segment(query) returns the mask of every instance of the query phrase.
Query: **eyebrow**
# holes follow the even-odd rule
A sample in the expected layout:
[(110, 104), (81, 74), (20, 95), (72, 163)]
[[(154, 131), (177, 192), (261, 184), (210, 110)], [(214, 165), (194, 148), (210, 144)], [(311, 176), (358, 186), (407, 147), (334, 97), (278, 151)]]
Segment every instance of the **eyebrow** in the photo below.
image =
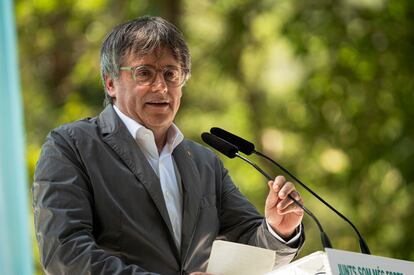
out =
[[(168, 64), (170, 65), (161, 66), (163, 67), (158, 67), (158, 68), (167, 68), (165, 67), (169, 68), (167, 67), (172, 68), (180, 68), (182, 67), (178, 65), (174, 65)], [(151, 64), (142, 64), (138, 65), (130, 66), (132, 67), (137, 67), (146, 66), (150, 67), (157, 68), (156, 66), (155, 66)]]

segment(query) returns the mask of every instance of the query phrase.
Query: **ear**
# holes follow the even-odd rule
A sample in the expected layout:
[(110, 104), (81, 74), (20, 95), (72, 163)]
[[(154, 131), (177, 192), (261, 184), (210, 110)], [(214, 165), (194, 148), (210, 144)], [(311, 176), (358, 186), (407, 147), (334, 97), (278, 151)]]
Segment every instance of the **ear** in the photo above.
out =
[(116, 92), (115, 83), (115, 79), (107, 75), (105, 77), (105, 81), (104, 81), (107, 92), (112, 98), (116, 98)]

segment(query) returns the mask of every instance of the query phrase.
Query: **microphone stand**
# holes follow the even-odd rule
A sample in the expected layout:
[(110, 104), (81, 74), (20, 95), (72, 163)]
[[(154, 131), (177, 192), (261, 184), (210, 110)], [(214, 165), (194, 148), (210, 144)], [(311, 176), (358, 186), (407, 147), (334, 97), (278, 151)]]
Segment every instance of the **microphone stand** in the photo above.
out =
[[(311, 211), (298, 201), (289, 194), (288, 193), (288, 197), (297, 205), (302, 209), (314, 220), (318, 227), (320, 232), (321, 240), (322, 243), (324, 248), (332, 248), (331, 242), (330, 241), (322, 226), (318, 220)], [(252, 166), (264, 176), (269, 180), (273, 180), (273, 178), (257, 165), (249, 159), (242, 156), (238, 153), (235, 153), (235, 156), (241, 159), (246, 162)]]
[(334, 212), (348, 223), (353, 229), (356, 233), (359, 239), (360, 248), (362, 253), (370, 255), (371, 253), (369, 247), (356, 227), (350, 220), (337, 210), (322, 198), (316, 193), (308, 187), (300, 180), (291, 173), (281, 165), (280, 164), (269, 157), (255, 150), (254, 149), (253, 153), (264, 158), (272, 163), (278, 167), (283, 171), (286, 173), (297, 182), (304, 188), (324, 204)]
[(360, 233), (352, 222), (341, 213), (332, 206), (313, 191), (286, 169), (281, 165), (269, 157), (255, 150), (254, 144), (244, 139), (222, 129), (217, 127), (214, 127), (209, 131), (213, 134), (229, 143), (247, 155), (254, 153), (257, 155), (266, 159), (278, 167), (292, 178), (304, 188), (313, 195), (320, 201), (324, 204), (340, 217), (346, 221), (353, 229), (356, 233), (359, 239), (360, 248), (362, 253), (367, 254), (371, 254), (371, 253), (367, 244)]

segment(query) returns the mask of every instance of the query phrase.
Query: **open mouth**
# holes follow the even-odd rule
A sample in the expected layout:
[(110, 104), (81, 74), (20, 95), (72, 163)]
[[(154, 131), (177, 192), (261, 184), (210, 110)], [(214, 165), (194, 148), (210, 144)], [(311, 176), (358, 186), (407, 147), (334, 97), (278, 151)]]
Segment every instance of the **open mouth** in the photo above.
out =
[(146, 104), (150, 106), (157, 107), (165, 107), (169, 105), (169, 103), (167, 102), (147, 102)]

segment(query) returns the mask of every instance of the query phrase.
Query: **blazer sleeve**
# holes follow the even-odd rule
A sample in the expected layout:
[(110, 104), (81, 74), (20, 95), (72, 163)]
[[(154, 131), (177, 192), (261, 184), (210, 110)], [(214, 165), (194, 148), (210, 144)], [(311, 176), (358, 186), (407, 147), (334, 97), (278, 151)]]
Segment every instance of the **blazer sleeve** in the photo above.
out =
[(34, 182), (32, 191), (33, 199), (35, 230), (40, 252), (41, 263), (47, 274), (153, 274), (136, 265), (126, 265), (115, 252), (108, 251), (98, 246), (93, 237), (93, 198), (90, 188), (88, 175), (83, 166), (74, 142), (68, 131), (62, 130), (52, 131), (48, 136), (42, 148), (42, 152), (36, 168)]
[(218, 160), (216, 171), (220, 171), (218, 177), (220, 177), (219, 181), (222, 185), (219, 189), (219, 194), (218, 207), (220, 223), (220, 233), (221, 237), (227, 240), (269, 249), (274, 250), (276, 254), (276, 258), (275, 267), (290, 263), (298, 253), (304, 241), (304, 229), (299, 239), (292, 244), (288, 245), (281, 242), (269, 232), (265, 219), (258, 213), (256, 209), (239, 190), (234, 184), (226, 169), (224, 167), (221, 161)]

